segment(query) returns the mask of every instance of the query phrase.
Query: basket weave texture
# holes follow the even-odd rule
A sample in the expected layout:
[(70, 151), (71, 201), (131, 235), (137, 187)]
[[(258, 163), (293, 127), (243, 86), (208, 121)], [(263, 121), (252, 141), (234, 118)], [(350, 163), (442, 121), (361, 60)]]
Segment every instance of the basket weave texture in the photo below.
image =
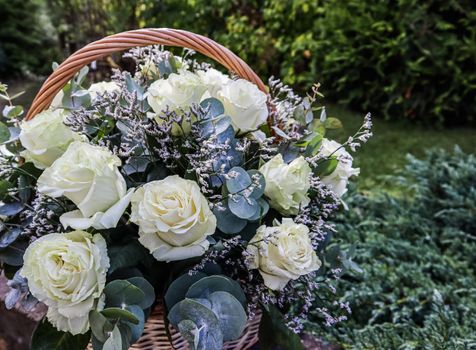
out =
[[(164, 309), (162, 304), (157, 304), (146, 323), (143, 335), (130, 349), (139, 350), (189, 350), (190, 348), (187, 342), (173, 327), (169, 326), (170, 342), (166, 327), (164, 320)], [(243, 333), (239, 339), (224, 344), (223, 350), (248, 350), (258, 342), (258, 337), (259, 325), (261, 318), (261, 311), (258, 311), (251, 320), (249, 320)], [(93, 350), (92, 345), (90, 344), (87, 350)]]
[[(116, 52), (125, 50), (135, 47), (140, 47), (152, 45), (163, 45), (188, 48), (205, 55), (219, 63), (238, 76), (255, 84), (261, 90), (267, 94), (265, 85), (252, 69), (241, 59), (225, 47), (206, 37), (182, 30), (163, 28), (152, 28), (129, 31), (112, 35), (91, 43), (87, 45), (70, 56), (52, 73), (44, 83), (35, 98), (25, 119), (30, 120), (43, 110), (47, 109), (55, 96), (82, 67), (94, 61)], [(146, 323), (144, 333), (137, 343), (133, 345), (130, 349), (143, 350), (189, 350), (188, 342), (172, 327), (168, 329), (172, 342), (170, 342), (164, 319), (164, 308), (161, 302), (158, 302)], [(225, 343), (223, 349), (228, 350), (247, 350), (258, 342), (258, 332), (262, 312), (258, 311), (252, 319), (248, 321), (245, 330), (240, 338), (234, 341)], [(87, 349), (92, 349), (91, 344)]]

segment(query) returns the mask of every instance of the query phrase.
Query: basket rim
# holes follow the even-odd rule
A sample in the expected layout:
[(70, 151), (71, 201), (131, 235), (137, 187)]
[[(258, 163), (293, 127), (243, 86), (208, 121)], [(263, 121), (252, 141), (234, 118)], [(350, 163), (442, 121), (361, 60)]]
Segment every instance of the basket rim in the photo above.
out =
[(33, 118), (40, 112), (48, 108), (56, 95), (73, 76), (84, 66), (107, 55), (135, 47), (142, 47), (152, 45), (161, 45), (188, 48), (203, 54), (222, 65), (230, 71), (254, 84), (264, 93), (268, 93), (266, 86), (256, 73), (251, 69), (249, 65), (230, 50), (224, 46), (207, 37), (184, 30), (165, 28), (145, 28), (118, 33), (108, 36), (88, 44), (71, 55), (57, 67), (57, 68), (46, 80), (35, 97), (25, 119), (29, 120)]

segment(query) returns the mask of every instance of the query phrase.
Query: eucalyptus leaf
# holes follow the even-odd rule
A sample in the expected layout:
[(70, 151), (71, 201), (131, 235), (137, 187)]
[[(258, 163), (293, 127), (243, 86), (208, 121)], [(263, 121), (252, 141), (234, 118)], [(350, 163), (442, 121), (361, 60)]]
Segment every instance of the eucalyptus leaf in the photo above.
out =
[(15, 141), (19, 139), (19, 134), (20, 136), (21, 129), (17, 127), (8, 127), (10, 133), (10, 137), (8, 141), (10, 143)]
[(248, 188), (252, 183), (250, 176), (243, 168), (239, 167), (233, 167), (227, 174), (234, 173), (234, 176), (230, 176), (230, 178), (226, 180), (226, 185), (229, 192), (233, 194), (244, 190)]
[(18, 239), (7, 247), (3, 249), (0, 249), (0, 263), (2, 263), (13, 266), (19, 266), (23, 265), (23, 256), (25, 251), (29, 244), (26, 240)]
[(144, 297), (140, 302), (135, 305), (137, 305), (143, 309), (145, 309), (151, 306), (154, 302), (156, 298), (155, 292), (153, 287), (147, 280), (142, 277), (134, 277), (127, 280), (127, 281), (131, 283), (137, 287), (144, 293)]
[(108, 335), (113, 329), (113, 324), (102, 314), (96, 310), (92, 310), (89, 314), (89, 321), (92, 333), (100, 342), (104, 342), (108, 339)]
[(319, 120), (322, 124), (323, 123), (326, 121), (327, 117), (326, 110), (324, 106), (321, 111), (320, 117)]
[(16, 118), (22, 115), (23, 113), (23, 107), (21, 106), (8, 106), (8, 105), (4, 107), (3, 112), (3, 116), (7, 118)]
[(147, 168), (150, 162), (150, 158), (144, 156), (142, 157), (134, 157), (130, 158), (128, 162), (122, 167), (123, 172), (127, 175), (130, 175), (136, 173), (144, 173)]
[(227, 292), (231, 294), (244, 306), (246, 305), (246, 297), (239, 283), (236, 281), (225, 276), (217, 275), (202, 278), (191, 286), (186, 294), (186, 298), (207, 298), (212, 293), (219, 291)]
[(127, 305), (126, 310), (134, 314), (139, 321), (140, 322), (136, 324), (128, 322), (125, 322), (125, 326), (126, 324), (130, 330), (131, 334), (131, 339), (129, 340), (133, 343), (135, 343), (141, 337), (144, 331), (145, 323), (145, 317), (144, 312), (141, 307), (140, 307), (136, 305), (131, 305), (133, 306), (128, 306)]
[(257, 200), (259, 206), (259, 210), (257, 211), (255, 215), (248, 219), (248, 221), (254, 221), (258, 220), (263, 217), (268, 213), (269, 209), (269, 203), (262, 197)]
[(79, 85), (81, 85), (86, 77), (89, 71), (89, 67), (87, 66), (85, 66), (81, 68), (77, 75), (76, 79), (76, 83)]
[(18, 289), (10, 289), (10, 291), (5, 295), (4, 304), (5, 302), (5, 307), (7, 310), (11, 310), (17, 303), (21, 297), (22, 295), (21, 291)]
[(201, 272), (191, 275), (187, 273), (180, 276), (171, 283), (166, 292), (164, 298), (166, 306), (170, 310), (175, 304), (184, 299), (187, 292), (190, 286), (201, 279), (207, 276), (207, 275)]
[(224, 210), (220, 210), (219, 208), (214, 208), (213, 212), (217, 219), (217, 225), (218, 229), (224, 233), (229, 234), (235, 234), (241, 231), (246, 225), (247, 221), (238, 217), (232, 213), (228, 206), (228, 201), (224, 205)]
[(125, 74), (125, 79), (127, 90), (132, 93), (136, 93), (137, 99), (141, 101), (145, 99), (145, 95), (144, 88), (135, 81), (132, 76), (128, 73)]
[[(172, 54), (166, 56), (166, 58), (162, 59), (161, 59), (157, 62), (157, 66), (161, 78), (167, 78), (170, 74), (175, 73), (177, 73), (177, 67), (176, 63), (175, 58)], [(151, 64), (155, 64), (152, 61)]]
[(201, 137), (208, 138), (212, 135), (220, 135), (216, 140), (221, 143), (225, 143), (228, 139), (233, 141), (235, 134), (231, 120), (229, 116), (222, 115), (222, 116), (204, 120), (199, 123), (201, 130)]
[(247, 198), (242, 195), (237, 194), (228, 200), (228, 205), (232, 213), (238, 217), (242, 219), (249, 219), (256, 215), (260, 208), (256, 200), (251, 197)]
[[(173, 306), (168, 315), (168, 319), (173, 326), (178, 329), (178, 324), (185, 320), (189, 320), (195, 324), (200, 333), (198, 336), (187, 334), (183, 336), (190, 341), (193, 339), (194, 343), (191, 343), (191, 347), (196, 350), (221, 350), (223, 345), (223, 334), (222, 334), (219, 321), (216, 316), (211, 310), (194, 300), (186, 298)], [(187, 331), (191, 331), (190, 327), (182, 327), (182, 330)]]
[(104, 290), (104, 293), (106, 297), (106, 306), (115, 306), (122, 307), (130, 305), (136, 305), (142, 302), (145, 297), (145, 293), (139, 288), (130, 282), (125, 280), (114, 280), (107, 284)]
[(10, 133), (8, 128), (4, 123), (0, 122), (0, 143), (2, 143), (7, 142), (10, 138)]
[(5, 248), (11, 244), (20, 236), (22, 232), (22, 228), (18, 227), (16, 227), (7, 231), (1, 235), (0, 240), (0, 249)]
[(257, 199), (261, 197), (264, 193), (266, 185), (265, 179), (262, 173), (257, 170), (249, 170), (248, 173), (252, 179), (255, 176), (259, 176), (259, 186), (255, 187), (252, 192), (250, 196), (253, 198)]
[(136, 265), (143, 260), (146, 256), (147, 252), (145, 252), (143, 247), (136, 241), (120, 246), (112, 246), (108, 249), (108, 253), (110, 261), (110, 267), (107, 274), (111, 274), (118, 270), (118, 269), (131, 267)]
[(241, 303), (230, 293), (222, 291), (218, 291), (210, 294), (208, 298), (211, 304), (211, 309), (218, 318), (223, 335), (223, 341), (229, 341), (239, 339), (245, 328), (247, 320), (247, 315)]
[(27, 203), (31, 195), (32, 190), (30, 186), (31, 184), (31, 179), (30, 177), (23, 174), (21, 174), (18, 178), (18, 192), (20, 199), (22, 203)]
[(130, 348), (132, 337), (132, 331), (130, 327), (131, 324), (123, 321), (120, 321), (117, 326), (119, 329), (121, 336), (122, 346), (122, 350), (127, 350)]
[(200, 331), (197, 326), (193, 321), (186, 319), (187, 320), (183, 320), (178, 323), (177, 327), (179, 331), (185, 340), (192, 344), (198, 344), (200, 340)]
[(111, 307), (105, 309), (101, 311), (101, 314), (108, 318), (116, 319), (120, 319), (135, 324), (139, 324), (139, 319), (131, 312), (126, 309), (115, 307)]
[(103, 346), (103, 350), (121, 350), (123, 349), (122, 344), (122, 340), (121, 333), (118, 327), (116, 326), (115, 326), (110, 334), (109, 338), (106, 340)]
[(204, 117), (204, 119), (208, 119), (216, 117), (224, 114), (225, 110), (223, 104), (218, 99), (214, 98), (208, 98), (204, 100), (200, 103), (201, 107), (207, 110), (207, 113)]

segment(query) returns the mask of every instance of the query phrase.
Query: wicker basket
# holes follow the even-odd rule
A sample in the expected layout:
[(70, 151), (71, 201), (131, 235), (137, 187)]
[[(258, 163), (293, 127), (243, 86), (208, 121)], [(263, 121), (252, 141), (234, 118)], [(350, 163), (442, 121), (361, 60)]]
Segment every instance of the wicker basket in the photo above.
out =
[[(173, 327), (169, 326), (169, 336), (164, 321), (164, 310), (163, 306), (158, 304), (154, 309), (151, 315), (145, 325), (144, 333), (137, 343), (133, 344), (130, 349), (141, 350), (190, 350), (187, 342)], [(245, 350), (249, 349), (258, 342), (258, 335), (259, 325), (261, 318), (261, 310), (250, 320), (249, 320), (243, 333), (239, 339), (224, 344), (223, 350)], [(93, 350), (92, 345), (90, 344), (87, 350)], [(171, 342), (168, 340), (170, 335)]]
[[(219, 63), (240, 77), (257, 85), (260, 90), (267, 93), (265, 85), (247, 64), (228, 49), (208, 38), (187, 31), (163, 28), (143, 29), (125, 32), (109, 36), (89, 44), (68, 57), (47, 79), (36, 96), (26, 117), (27, 120), (34, 118), (34, 116), (48, 107), (55, 96), (74, 75), (84, 66), (96, 60), (116, 52), (136, 47), (158, 44), (162, 45), (189, 48), (205, 55)], [(187, 343), (176, 330), (170, 327), (171, 344), (164, 321), (164, 309), (162, 304), (158, 303), (146, 323), (143, 335), (139, 341), (133, 345), (132, 349), (166, 350), (175, 349), (185, 350), (189, 348)], [(223, 349), (230, 350), (245, 350), (251, 348), (258, 340), (258, 329), (262, 313), (258, 312), (248, 323), (244, 332), (238, 340), (226, 343)]]

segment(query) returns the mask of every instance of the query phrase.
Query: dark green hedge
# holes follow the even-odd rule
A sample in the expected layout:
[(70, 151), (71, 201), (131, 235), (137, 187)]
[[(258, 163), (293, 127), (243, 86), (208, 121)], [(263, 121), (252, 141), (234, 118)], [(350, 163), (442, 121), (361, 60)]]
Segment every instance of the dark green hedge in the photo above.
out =
[(50, 35), (44, 27), (45, 23), (41, 19), (40, 6), (38, 1), (32, 0), (0, 0), (0, 78), (5, 78), (23, 73), (30, 72), (37, 74), (46, 74), (50, 72), (52, 61), (58, 59), (57, 43), (51, 39)]
[(423, 161), (410, 157), (403, 176), (390, 178), (395, 183), (400, 183), (407, 194), (396, 196), (374, 193), (369, 198), (356, 193), (346, 199), (351, 210), (342, 214), (336, 237), (346, 242), (354, 242), (358, 245), (354, 259), (365, 272), (343, 277), (338, 290), (344, 291), (346, 301), (350, 301), (353, 312), (348, 320), (335, 327), (320, 327), (319, 323), (310, 323), (308, 329), (334, 342), (340, 343), (346, 349), (423, 349), (427, 350), (460, 349), (472, 349), (476, 343), (476, 293), (476, 223), (474, 219), (476, 210), (476, 157), (457, 150), (452, 153), (433, 150)]
[[(210, 36), (238, 53), (264, 78), (274, 75), (283, 77), (285, 81), (305, 89), (317, 81), (323, 83), (323, 91), (330, 100), (343, 102), (358, 110), (373, 112), (375, 116), (383, 116), (394, 119), (415, 119), (430, 124), (476, 124), (476, 1), (472, 0), (266, 0), (165, 0), (161, 1), (131, 0), (62, 1), (58, 0), (0, 0), (0, 44), (7, 55), (9, 67), (25, 66), (34, 69), (42, 62), (41, 56), (48, 52), (51, 46), (43, 44), (33, 6), (38, 3), (48, 7), (48, 13), (64, 51), (73, 50), (101, 36), (123, 30), (141, 27), (170, 27), (186, 29)], [(0, 63), (3, 56), (0, 47)]]
[(274, 74), (285, 78), (286, 82), (307, 88), (315, 81), (322, 81), (325, 94), (331, 99), (349, 104), (353, 107), (365, 111), (370, 110), (376, 115), (397, 119), (404, 118), (421, 120), (431, 124), (446, 122), (450, 124), (474, 123), (476, 116), (476, 13), (476, 2), (471, 0), (346, 0), (239, 1), (205, 0), (188, 1), (168, 0), (149, 7), (143, 14), (145, 25), (170, 26), (188, 29), (211, 36), (237, 52), (265, 77)]

